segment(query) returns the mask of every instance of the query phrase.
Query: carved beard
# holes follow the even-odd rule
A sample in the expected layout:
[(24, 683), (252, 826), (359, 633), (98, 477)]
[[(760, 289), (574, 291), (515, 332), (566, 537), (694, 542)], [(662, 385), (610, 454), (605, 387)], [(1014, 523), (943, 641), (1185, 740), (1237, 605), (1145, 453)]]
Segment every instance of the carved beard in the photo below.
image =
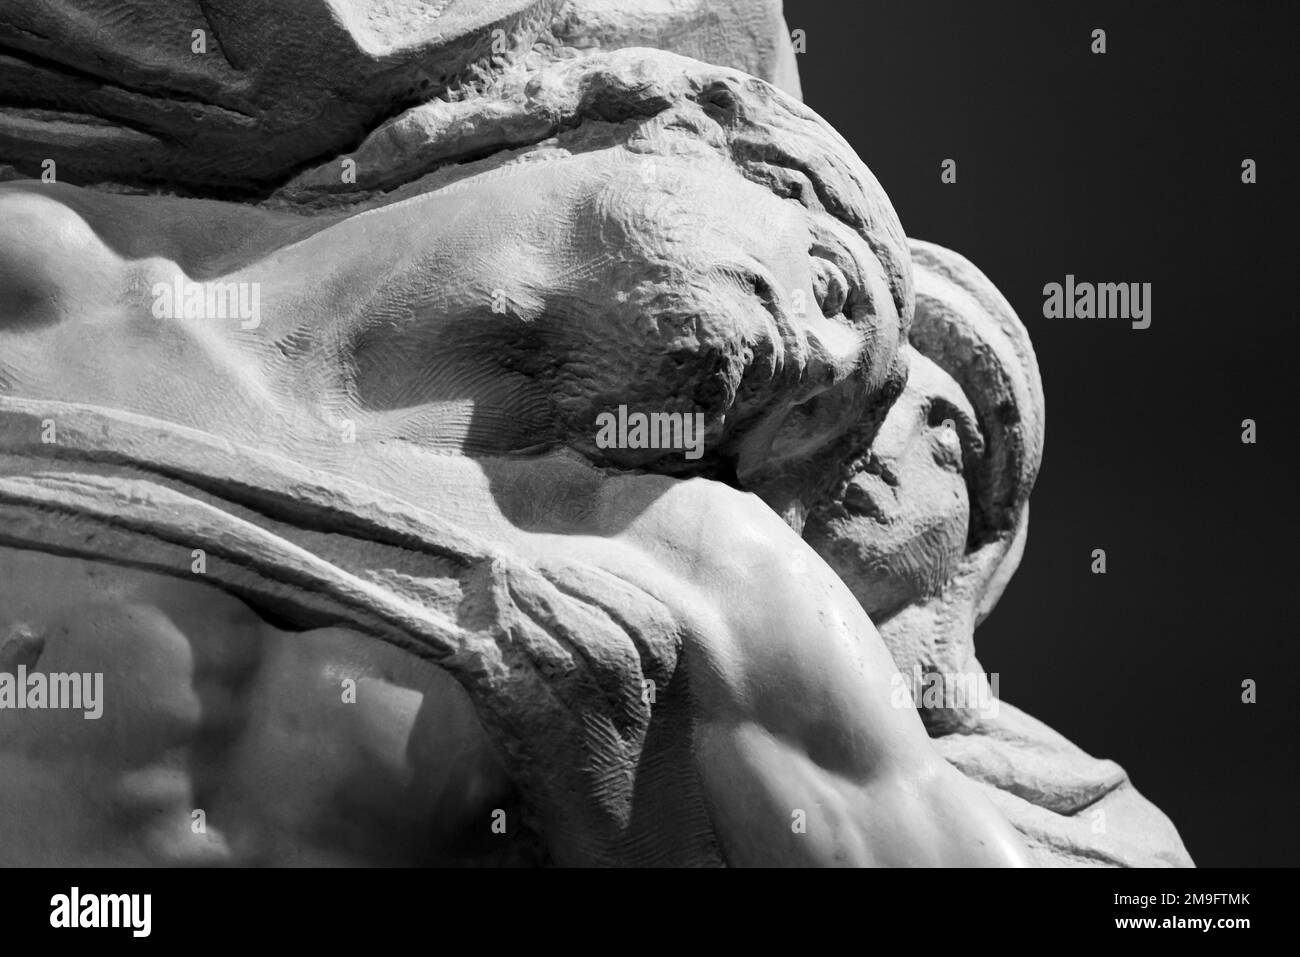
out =
[(966, 530), (964, 521), (950, 521), (947, 515), (913, 516), (894, 522), (874, 517), (851, 517), (843, 511), (819, 507), (810, 516), (803, 536), (846, 584), (877, 626), (907, 605), (941, 595), (957, 571), (964, 552)]

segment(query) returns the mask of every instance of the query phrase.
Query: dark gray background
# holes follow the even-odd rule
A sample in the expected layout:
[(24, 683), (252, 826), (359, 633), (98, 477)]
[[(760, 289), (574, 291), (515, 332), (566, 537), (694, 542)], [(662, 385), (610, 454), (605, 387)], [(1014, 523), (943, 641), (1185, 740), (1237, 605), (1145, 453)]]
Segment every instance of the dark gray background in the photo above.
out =
[[(1290, 237), (1297, 204), (1289, 164), (1295, 163), (1294, 33), (1282, 2), (1075, 3), (870, 0), (845, 3), (787, 0), (788, 25), (807, 31), (807, 51), (798, 58), (806, 100), (847, 138), (885, 186), (909, 235), (951, 246), (975, 262), (1003, 291), (1030, 330), (1042, 371), (1048, 408), (1044, 465), (1032, 499), (1029, 544), (1019, 574), (976, 640), (985, 670), (1000, 673), (1001, 696), (1054, 727), (1089, 752), (1121, 762), (1142, 792), (1172, 817), (1198, 865), (1295, 865), (1300, 859), (1297, 693), (1296, 431), (1294, 421), (1296, 244)], [(1124, 320), (1043, 319), (1042, 287), (1069, 272), (1081, 281), (1152, 282), (1152, 328), (1137, 332)], [(1239, 166), (1246, 156), (1258, 161), (1258, 184), (1242, 185)], [(940, 163), (949, 156), (959, 163), (956, 185), (940, 183)], [(1106, 549), (1108, 575), (1090, 574), (1092, 549)], [(1258, 422), (1259, 444), (1242, 445), (1240, 421)], [(1091, 30), (1107, 29), (1107, 54), (1090, 53)], [(1240, 703), (1244, 678), (1258, 681), (1258, 704)]]

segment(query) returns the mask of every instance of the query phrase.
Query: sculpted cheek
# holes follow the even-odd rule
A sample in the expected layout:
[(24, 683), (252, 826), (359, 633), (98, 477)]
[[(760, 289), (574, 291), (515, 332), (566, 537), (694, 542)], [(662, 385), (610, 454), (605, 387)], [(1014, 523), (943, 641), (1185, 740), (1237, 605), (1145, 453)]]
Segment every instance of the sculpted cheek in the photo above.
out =
[(839, 505), (815, 510), (805, 528), (805, 538), (833, 567), (873, 618), (882, 619), (910, 603), (939, 594), (955, 574), (965, 548), (970, 515), (968, 493), (961, 475), (936, 462), (926, 441), (919, 441), (909, 446), (906, 456), (890, 461), (889, 479), (863, 473), (851, 483)]

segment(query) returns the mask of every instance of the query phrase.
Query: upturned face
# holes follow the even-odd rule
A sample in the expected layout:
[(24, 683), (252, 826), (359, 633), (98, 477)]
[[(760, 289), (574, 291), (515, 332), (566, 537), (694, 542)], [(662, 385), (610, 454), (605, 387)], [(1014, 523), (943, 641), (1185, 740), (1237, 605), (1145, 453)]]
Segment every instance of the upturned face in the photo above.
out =
[(811, 511), (804, 536), (840, 576), (878, 625), (909, 604), (939, 594), (952, 578), (965, 551), (970, 517), (970, 503), (963, 471), (963, 448), (970, 449), (979, 441), (973, 409), (955, 381), (930, 360), (908, 348), (910, 371), (906, 389), (890, 410), (870, 450), (837, 500)]
[[(481, 454), (524, 451), (549, 442), (582, 447), (593, 439), (595, 414), (621, 403), (704, 412), (739, 471), (781, 468), (819, 455), (895, 382), (907, 301), (858, 230), (791, 197), (804, 173), (793, 168), (781, 195), (718, 159), (655, 158), (650, 176), (624, 152), (576, 151), (571, 155), (488, 170), (413, 201), (316, 219), (224, 204), (109, 195), (64, 188), (34, 197), (15, 187), (0, 188), (0, 212), (39, 200), (32, 230), (0, 215), (0, 281), (22, 281), (15, 307), (0, 306), (0, 389), (15, 399), (73, 403), (145, 416), (234, 442), (235, 447), (310, 470), (311, 479), (290, 482), (330, 500), (324, 516), (302, 516), (295, 498), (267, 497), (266, 476), (251, 472), (223, 485), (259, 496), (259, 516), (284, 534), (332, 540), (345, 497), (332, 487), (348, 481), (494, 541), (519, 538), (490, 508), (495, 490), (454, 470), (473, 460), (453, 454), (412, 457), (411, 450)], [(256, 289), (260, 313), (249, 323), (156, 310), (159, 289), (218, 281)], [(423, 587), (444, 560), (403, 554), (401, 560), (373, 559), (400, 583), (421, 582), (412, 606), (465, 615), (460, 588)], [(475, 706), (490, 702), (501, 740), (533, 727), (532, 699), (474, 685)], [(538, 511), (560, 510), (554, 491), (584, 499), (558, 479), (539, 482)], [(278, 598), (257, 609), (280, 621)], [(59, 423), (60, 435), (99, 435)], [(370, 554), (375, 542), (358, 542), (352, 555)], [(230, 467), (243, 470), (252, 456), (238, 455)], [(167, 573), (191, 574), (187, 558)], [(488, 587), (467, 575), (465, 589)]]
[[(0, 331), (15, 336), (0, 369), (38, 394), (147, 414), (258, 444), (307, 435), (315, 455), (335, 445), (335, 421), (355, 422), (357, 441), (400, 439), (424, 446), (492, 454), (558, 443), (620, 467), (656, 467), (649, 456), (625, 449), (596, 454), (594, 420), (622, 404), (647, 411), (703, 413), (708, 427), (704, 454), (729, 456), (743, 476), (807, 461), (849, 425), (896, 374), (902, 323), (884, 270), (866, 241), (846, 225), (750, 181), (721, 160), (645, 159), (611, 151), (531, 163), (468, 179), (456, 187), (352, 216), (323, 218), (318, 224), (231, 206), (63, 191), (51, 199), (23, 190), (0, 191), (0, 207), (41, 204), (35, 221), (69, 224), (16, 236), (0, 256), (0, 286), (15, 274), (31, 287), (29, 260), (39, 262), (49, 290), (18, 297), (0, 315)], [(155, 318), (155, 290), (218, 280), (257, 291), (257, 322), (215, 318)], [(200, 241), (217, 217), (262, 250), (227, 272), (228, 252)]]

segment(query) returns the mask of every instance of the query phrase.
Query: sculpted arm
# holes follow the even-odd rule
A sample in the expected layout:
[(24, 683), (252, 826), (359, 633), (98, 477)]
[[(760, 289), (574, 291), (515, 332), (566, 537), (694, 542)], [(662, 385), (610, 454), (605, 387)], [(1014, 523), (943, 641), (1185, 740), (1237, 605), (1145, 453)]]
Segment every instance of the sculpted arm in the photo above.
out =
[(890, 680), (897, 670), (871, 621), (839, 579), (803, 541), (756, 498), (702, 483), (685, 483), (676, 529), (688, 515), (698, 530), (697, 566), (686, 573), (720, 612), (720, 623), (686, 648), (686, 665), (698, 716), (695, 753), (724, 853), (731, 865), (974, 866), (1023, 866), (1029, 862), (1019, 836), (975, 787), (935, 751), (914, 708), (898, 701)]

